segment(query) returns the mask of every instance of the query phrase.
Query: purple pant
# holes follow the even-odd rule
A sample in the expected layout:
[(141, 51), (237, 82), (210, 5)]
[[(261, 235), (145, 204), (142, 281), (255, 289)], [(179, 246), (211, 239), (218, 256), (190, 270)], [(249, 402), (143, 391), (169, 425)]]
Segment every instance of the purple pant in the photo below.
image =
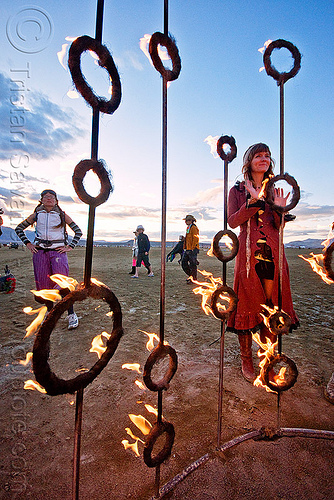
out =
[(69, 268), (67, 254), (65, 253), (59, 253), (54, 250), (44, 251), (39, 249), (38, 253), (33, 253), (33, 260), (35, 280), (37, 290), (59, 288), (54, 281), (50, 280), (50, 276), (54, 274), (61, 274), (65, 276), (69, 276)]

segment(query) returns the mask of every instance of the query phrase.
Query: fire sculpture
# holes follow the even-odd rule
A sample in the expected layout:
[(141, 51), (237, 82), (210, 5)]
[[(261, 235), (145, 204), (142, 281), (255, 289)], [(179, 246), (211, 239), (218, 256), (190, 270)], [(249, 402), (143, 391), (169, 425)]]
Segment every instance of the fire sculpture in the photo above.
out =
[[(164, 344), (165, 290), (166, 243), (167, 182), (167, 93), (168, 83), (178, 78), (181, 68), (181, 62), (175, 41), (168, 34), (168, 1), (164, 1), (164, 33), (157, 32), (152, 35), (149, 42), (149, 51), (154, 67), (162, 77), (162, 106), (163, 110), (162, 123), (163, 134), (162, 139), (162, 211), (161, 234), (161, 275), (160, 298), (160, 319), (159, 344), (151, 353), (144, 366), (144, 382), (149, 389), (158, 393), (158, 407), (157, 420), (147, 436), (144, 449), (144, 460), (147, 466), (156, 468), (156, 494), (159, 495), (160, 479), (160, 465), (170, 456), (175, 434), (173, 425), (162, 418), (162, 397), (163, 391), (168, 389), (169, 384), (177, 369), (177, 353), (171, 346)], [(168, 356), (169, 358), (169, 367), (164, 377), (158, 381), (152, 381), (152, 370), (154, 366)], [(167, 69), (164, 65), (158, 51), (158, 45), (165, 47), (172, 62), (172, 70)], [(152, 456), (153, 447), (158, 439), (162, 434), (166, 434), (165, 444), (160, 452)]]
[(322, 254), (315, 254), (312, 252), (310, 253), (311, 257), (308, 258), (301, 255), (298, 255), (310, 264), (313, 271), (317, 273), (322, 279), (325, 283), (330, 284), (334, 284), (334, 272), (332, 266), (332, 255), (334, 251), (334, 223), (333, 223), (326, 240), (321, 243), (324, 247)]
[[(74, 40), (70, 48), (68, 63), (74, 85), (91, 107), (93, 111), (91, 153), (91, 158), (87, 160), (82, 160), (75, 168), (73, 176), (73, 186), (80, 200), (89, 205), (89, 212), (85, 261), (84, 282), (68, 293), (65, 297), (58, 301), (40, 326), (36, 336), (33, 351), (33, 368), (37, 382), (42, 385), (48, 394), (53, 396), (60, 394), (77, 392), (76, 413), (72, 494), (74, 499), (79, 499), (79, 472), (83, 390), (105, 367), (113, 355), (123, 333), (121, 308), (117, 298), (107, 286), (91, 279), (95, 209), (107, 200), (113, 189), (110, 180), (110, 176), (101, 160), (98, 160), (98, 142), (99, 116), (100, 112), (113, 114), (119, 106), (121, 98), (121, 85), (118, 73), (112, 57), (108, 49), (101, 43), (102, 39), (103, 12), (104, 0), (97, 1), (96, 29), (95, 38), (82, 36)], [(89, 297), (107, 302), (113, 314), (113, 328), (111, 334), (107, 334), (107, 341), (106, 348), (100, 351), (98, 360), (91, 369), (82, 373), (70, 380), (64, 380), (57, 377), (51, 370), (48, 363), (49, 351), (49, 340), (52, 332), (62, 314), (72, 304), (77, 301), (83, 301)], [(112, 94), (109, 101), (96, 95), (82, 74), (81, 67), (81, 54), (88, 50), (96, 54), (99, 65), (107, 70), (112, 84)], [(83, 184), (84, 175), (90, 170), (94, 171), (100, 181), (101, 187), (99, 195), (95, 197), (90, 196), (85, 190)], [(44, 311), (39, 311), (40, 319), (44, 316)], [(54, 301), (59, 298), (53, 297)]]

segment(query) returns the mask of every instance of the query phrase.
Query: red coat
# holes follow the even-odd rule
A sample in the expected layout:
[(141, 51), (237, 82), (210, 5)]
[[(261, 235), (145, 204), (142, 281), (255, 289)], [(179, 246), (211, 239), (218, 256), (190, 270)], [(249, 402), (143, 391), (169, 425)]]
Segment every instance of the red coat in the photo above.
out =
[[(228, 201), (228, 224), (233, 229), (240, 226), (239, 243), (239, 250), (235, 260), (234, 289), (238, 297), (237, 308), (228, 321), (228, 329), (247, 330), (252, 329), (262, 322), (262, 318), (259, 314), (262, 309), (261, 304), (266, 304), (266, 297), (260, 280), (255, 269), (256, 260), (254, 254), (258, 249), (257, 242), (260, 238), (260, 229), (257, 218), (258, 207), (246, 208), (246, 192), (243, 181), (231, 188)], [(261, 216), (263, 226), (261, 230), (266, 234), (267, 242), (271, 249), (275, 268), (272, 301), (274, 305), (278, 306), (279, 246), (279, 234), (280, 216), (266, 202), (264, 212)], [(288, 265), (284, 253), (283, 258), (282, 297), (282, 310), (289, 314), (295, 327), (298, 325), (298, 319), (293, 308), (290, 286)], [(247, 234), (248, 220), (250, 220), (249, 233), (249, 239), (247, 243)], [(247, 263), (250, 269), (247, 274)], [(247, 257), (247, 246), (248, 248), (248, 260)]]

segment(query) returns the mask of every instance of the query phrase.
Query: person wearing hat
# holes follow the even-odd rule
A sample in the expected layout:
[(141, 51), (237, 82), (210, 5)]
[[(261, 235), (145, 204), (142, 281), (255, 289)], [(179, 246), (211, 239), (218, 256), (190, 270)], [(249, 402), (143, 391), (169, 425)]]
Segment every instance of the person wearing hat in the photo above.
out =
[(135, 273), (130, 278), (138, 278), (138, 272), (140, 268), (142, 261), (149, 272), (147, 277), (152, 277), (154, 276), (151, 265), (149, 261), (149, 256), (150, 244), (148, 236), (144, 232), (144, 228), (142, 225), (138, 225), (136, 229), (137, 235), (138, 255), (137, 253), (136, 268)]
[[(252, 357), (252, 333), (260, 329), (260, 339), (266, 344), (266, 338), (275, 343), (277, 337), (264, 325), (261, 312), (265, 312), (263, 304), (273, 309), (278, 304), (279, 282), (279, 230), (281, 222), (281, 215), (276, 211), (259, 195), (266, 180), (273, 176), (274, 161), (268, 146), (262, 143), (258, 143), (249, 147), (243, 156), (243, 167), (244, 181), (236, 183), (229, 192), (228, 207), (228, 224), (232, 229), (240, 227), (239, 242), (239, 250), (236, 257), (234, 273), (234, 290), (238, 297), (237, 307), (228, 320), (227, 329), (233, 331), (238, 334), (242, 366), (242, 374), (247, 381), (253, 382), (256, 377)], [(290, 286), (288, 264), (283, 251), (282, 262), (282, 310), (289, 314), (292, 322), (291, 329), (297, 328), (299, 322), (293, 307)], [(275, 205), (285, 206), (288, 196), (284, 196), (283, 189), (279, 188), (275, 190)], [(269, 377), (273, 378), (274, 374), (272, 371)]]
[(184, 252), (182, 258), (181, 264), (184, 271), (189, 277), (186, 281), (191, 284), (190, 276), (195, 280), (197, 280), (197, 264), (198, 266), (197, 256), (199, 252), (199, 231), (196, 225), (196, 218), (192, 215), (187, 215), (184, 219), (187, 226), (185, 238), (184, 243)]
[[(32, 214), (14, 229), (21, 240), (33, 254), (33, 261), (35, 280), (37, 290), (59, 288), (49, 277), (54, 274), (61, 274), (65, 276), (69, 276), (69, 267), (68, 263), (67, 252), (71, 251), (77, 244), (82, 236), (82, 232), (78, 226), (73, 221), (59, 206), (56, 192), (50, 189), (46, 189), (41, 194), (40, 202)], [(78, 325), (78, 318), (71, 305), (68, 311), (68, 329), (75, 329)], [(35, 224), (35, 238), (34, 243), (31, 243), (24, 232), (29, 226)], [(66, 227), (68, 225), (75, 234), (70, 244), (68, 242)], [(47, 301), (48, 310), (52, 309), (52, 302)]]

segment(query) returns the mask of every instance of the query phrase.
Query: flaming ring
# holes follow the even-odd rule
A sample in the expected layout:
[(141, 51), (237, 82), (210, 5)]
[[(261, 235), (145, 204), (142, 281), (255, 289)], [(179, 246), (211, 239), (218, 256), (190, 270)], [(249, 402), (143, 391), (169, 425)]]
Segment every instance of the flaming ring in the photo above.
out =
[(334, 272), (331, 265), (332, 255), (332, 254), (334, 250), (334, 243), (333, 241), (324, 251), (324, 253), (323, 266), (325, 270), (327, 278), (328, 278), (334, 281)]
[[(278, 311), (276, 312), (270, 316), (269, 321), (269, 325), (270, 331), (276, 335), (279, 334), (285, 334), (289, 333), (290, 327), (292, 322), (290, 316), (286, 313), (282, 311)], [(282, 324), (282, 320), (283, 318), (283, 322)]]
[[(97, 40), (85, 35), (78, 38), (72, 43), (69, 52), (68, 64), (74, 84), (82, 96), (93, 109), (108, 114), (113, 114), (119, 106), (121, 99), (121, 84), (118, 72), (112, 57), (108, 49)], [(112, 95), (109, 101), (104, 98), (96, 95), (86, 80), (82, 73), (80, 64), (81, 60), (81, 54), (89, 49), (98, 55), (98, 64), (102, 67), (106, 69), (112, 82)]]
[[(170, 37), (160, 32), (155, 32), (151, 37), (149, 44), (149, 51), (151, 58), (153, 64), (156, 70), (160, 73), (162, 77), (168, 81), (172, 81), (177, 79), (180, 73), (181, 69), (181, 62), (178, 50), (174, 40)], [(165, 68), (158, 53), (158, 44), (166, 47), (168, 54), (172, 61), (172, 70)]]
[[(228, 230), (219, 231), (214, 237), (212, 248), (213, 253), (216, 257), (216, 258), (222, 262), (227, 262), (233, 260), (237, 254), (239, 249), (239, 241), (237, 236), (232, 231)], [(219, 246), (219, 240), (226, 234), (232, 241), (232, 248), (230, 254), (224, 255)]]
[[(277, 82), (278, 85), (283, 84), (288, 80), (292, 78), (297, 74), (300, 69), (301, 65), (301, 55), (297, 47), (290, 42), (286, 41), (282, 39), (278, 39), (278, 40), (271, 42), (266, 49), (264, 53), (263, 58), (265, 68), (268, 75), (273, 77)], [(290, 51), (294, 60), (294, 64), (292, 68), (288, 73), (284, 72), (280, 73), (276, 69), (271, 62), (271, 55), (273, 50), (282, 48), (284, 47)]]
[[(288, 212), (294, 208), (298, 204), (300, 197), (300, 189), (295, 179), (287, 173), (279, 175), (270, 178), (267, 184), (266, 195), (266, 202), (271, 205), (273, 209), (280, 213), (284, 213)], [(284, 206), (279, 206), (274, 203), (274, 191), (273, 187), (275, 183), (280, 180), (284, 180), (293, 187), (293, 191), (292, 200), (288, 205)]]
[[(143, 379), (147, 388), (152, 391), (156, 392), (160, 390), (167, 390), (169, 387), (169, 383), (173, 377), (177, 369), (177, 355), (175, 350), (171, 346), (167, 345), (159, 344), (151, 353), (148, 358), (145, 364), (144, 368)], [(154, 365), (160, 360), (169, 355), (169, 365), (168, 370), (164, 377), (158, 382), (154, 382), (151, 377), (151, 372)]]
[[(231, 314), (236, 308), (238, 300), (237, 296), (233, 289), (225, 285), (218, 287), (212, 295), (211, 300), (211, 308), (216, 318), (223, 320), (228, 320)], [(230, 300), (228, 309), (223, 311), (218, 309), (217, 304), (220, 294), (224, 292), (228, 293)]]
[[(263, 370), (262, 374), (265, 384), (273, 391), (277, 392), (281, 392), (285, 391), (289, 389), (294, 385), (297, 380), (298, 374), (298, 370), (296, 365), (293, 360), (289, 358), (284, 354), (280, 354), (276, 356), (270, 362), (266, 363), (262, 370)], [(282, 362), (288, 365), (289, 369), (287, 378), (285, 379), (283, 383), (277, 384), (274, 383), (269, 380), (269, 373), (277, 363)]]
[[(229, 136), (225, 135), (220, 137), (217, 142), (217, 153), (220, 157), (222, 160), (226, 160), (229, 163), (235, 159), (237, 155), (237, 148), (235, 140), (233, 136)], [(229, 153), (225, 153), (223, 149), (224, 144), (228, 144), (230, 146), (231, 150)]]
[[(77, 195), (83, 202), (95, 207), (104, 203), (108, 198), (110, 193), (113, 190), (108, 173), (101, 160), (86, 159), (81, 161), (76, 166), (72, 178), (72, 182)], [(99, 178), (101, 185), (100, 193), (95, 197), (90, 196), (86, 191), (83, 185), (83, 181), (84, 177), (89, 170), (92, 170)]]
[[(71, 292), (64, 298), (54, 306), (41, 326), (35, 338), (33, 350), (33, 369), (37, 382), (43, 386), (49, 395), (53, 396), (68, 393), (73, 393), (79, 389), (84, 388), (94, 380), (105, 367), (115, 352), (123, 333), (121, 308), (118, 299), (110, 289), (104, 284), (98, 285), (92, 283), (87, 288), (80, 285), (79, 289)], [(48, 363), (50, 343), (49, 342), (52, 331), (63, 313), (72, 305), (77, 301), (83, 301), (89, 297), (96, 299), (101, 299), (108, 303), (113, 314), (113, 329), (106, 345), (106, 349), (99, 360), (94, 364), (88, 372), (83, 373), (72, 379), (66, 380), (58, 378), (51, 370)]]
[[(146, 439), (144, 447), (143, 455), (145, 464), (149, 467), (156, 467), (162, 463), (170, 456), (172, 447), (174, 442), (175, 434), (174, 427), (172, 423), (165, 421), (160, 422), (156, 422), (150, 431)], [(157, 440), (163, 433), (166, 433), (166, 438), (165, 443), (161, 451), (159, 451), (155, 457), (152, 457), (152, 452), (154, 444)]]

